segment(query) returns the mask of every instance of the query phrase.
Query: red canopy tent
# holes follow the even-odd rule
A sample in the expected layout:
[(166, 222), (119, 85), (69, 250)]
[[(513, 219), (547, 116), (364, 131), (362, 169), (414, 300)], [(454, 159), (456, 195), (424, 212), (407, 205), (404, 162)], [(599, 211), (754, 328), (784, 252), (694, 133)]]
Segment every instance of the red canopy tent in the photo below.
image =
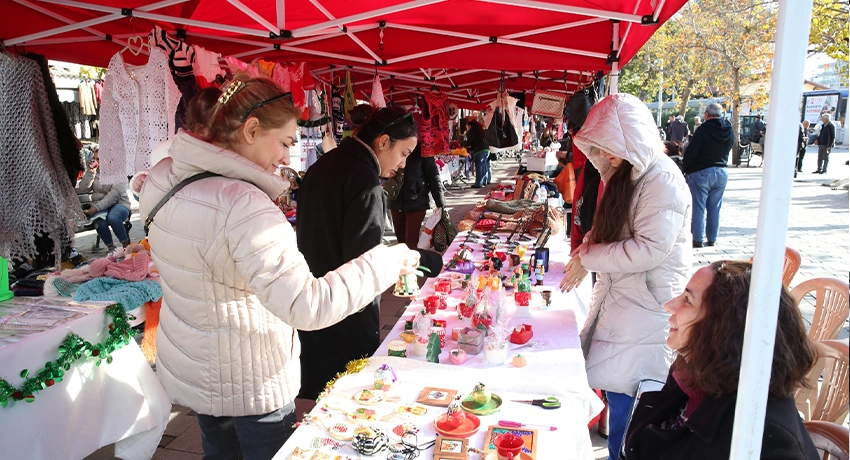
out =
[[(385, 91), (391, 100), (404, 99), (409, 92), (437, 87), (462, 106), (487, 101), (499, 84), (502, 71), (506, 71), (506, 85), (511, 92), (544, 88), (569, 94), (591, 81), (598, 72), (608, 73), (624, 65), (663, 22), (676, 12), (687, 0), (376, 0), (364, 1), (340, 0), (135, 0), (114, 1), (106, 0), (0, 0), (0, 39), (5, 47), (19, 45), (52, 59), (105, 67), (112, 55), (122, 49), (130, 36), (144, 35), (156, 24), (210, 50), (249, 61), (259, 57), (275, 61), (307, 61), (317, 78), (339, 80), (344, 68), (362, 76), (354, 85), (359, 97), (375, 73), (382, 76)], [(140, 55), (137, 64), (147, 59)]]

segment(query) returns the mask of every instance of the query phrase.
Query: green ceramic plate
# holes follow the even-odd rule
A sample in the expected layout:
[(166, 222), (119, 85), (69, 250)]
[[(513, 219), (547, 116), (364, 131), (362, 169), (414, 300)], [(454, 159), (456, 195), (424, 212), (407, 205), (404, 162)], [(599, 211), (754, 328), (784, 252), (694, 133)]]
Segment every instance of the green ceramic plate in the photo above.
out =
[(497, 394), (492, 394), (491, 399), (486, 405), (480, 405), (473, 400), (471, 395), (467, 395), (462, 399), (461, 403), (463, 410), (469, 413), (480, 416), (485, 416), (497, 413), (500, 409), (502, 404), (502, 400)]

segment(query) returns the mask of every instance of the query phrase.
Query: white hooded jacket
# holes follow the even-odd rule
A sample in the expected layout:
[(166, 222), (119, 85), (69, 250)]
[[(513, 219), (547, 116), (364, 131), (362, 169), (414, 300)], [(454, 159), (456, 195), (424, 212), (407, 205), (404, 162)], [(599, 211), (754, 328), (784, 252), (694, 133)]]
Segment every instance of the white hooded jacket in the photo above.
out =
[(669, 314), (662, 308), (666, 302), (683, 292), (691, 268), (691, 196), (683, 175), (673, 161), (666, 156), (650, 112), (645, 105), (632, 95), (617, 94), (606, 97), (594, 106), (574, 142), (599, 171), (604, 183), (609, 180), (614, 170), (603, 151), (622, 158), (633, 165), (632, 178), (637, 182), (629, 216), (633, 223), (634, 235), (615, 243), (590, 245), (587, 251), (580, 254), (582, 266), (598, 275), (587, 320), (581, 334), (582, 343), (590, 387), (633, 395), (639, 382), (646, 378), (665, 381), (673, 353), (666, 344)]
[(314, 278), (297, 247), (295, 232), (273, 200), (286, 191), (287, 182), (233, 152), (208, 144), (181, 130), (176, 136), (169, 155), (151, 170), (141, 192), (140, 213), (143, 220), (168, 191), (183, 180), (207, 170), (223, 176), (207, 178), (188, 185), (172, 197), (155, 216), (149, 236), (153, 259), (161, 276), (164, 295), (157, 338), (157, 374), (173, 402), (190, 407), (198, 413), (215, 416), (261, 415), (282, 408), (294, 399), (300, 387), (300, 343), (295, 329), (314, 330), (329, 326), (354, 313), (394, 283), (402, 265), (381, 245), (320, 278)]

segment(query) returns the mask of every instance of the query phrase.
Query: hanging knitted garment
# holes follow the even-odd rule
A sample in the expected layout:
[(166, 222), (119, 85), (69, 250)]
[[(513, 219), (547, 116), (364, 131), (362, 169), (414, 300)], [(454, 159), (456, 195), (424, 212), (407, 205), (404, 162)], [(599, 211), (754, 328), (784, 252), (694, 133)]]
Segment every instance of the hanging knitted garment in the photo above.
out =
[(110, 62), (105, 80), (100, 123), (100, 148), (101, 182), (108, 184), (125, 184), (128, 176), (133, 176), (135, 172), (151, 169), (151, 152), (158, 145), (170, 137), (174, 132), (176, 110), (182, 96), (173, 80), (166, 55), (157, 48), (152, 48), (148, 63), (141, 68), (128, 71), (120, 53), (115, 54)]
[(35, 258), (37, 252), (35, 238), (38, 233), (49, 237), (54, 243), (54, 254), (61, 254), (64, 247), (69, 247), (73, 240), (72, 225), (85, 220), (60, 154), (54, 122), (39, 65), (31, 59), (0, 53), (0, 134), (0, 170), (4, 171), (0, 185), (0, 257), (21, 259)]
[(209, 51), (198, 45), (193, 46), (195, 59), (192, 64), (194, 75), (199, 85), (203, 88), (210, 87), (215, 80), (217, 76), (224, 76), (226, 73), (220, 66), (218, 62), (220, 54)]
[(380, 77), (376, 75), (373, 80), (372, 91), (370, 101), (373, 106), (379, 108), (385, 108), (386, 104), (381, 83), (380, 81)]
[(423, 157), (432, 157), (441, 154), (446, 154), (450, 152), (450, 133), (448, 125), (448, 116), (446, 108), (447, 95), (442, 93), (436, 94), (427, 91), (424, 95), (428, 108), (427, 116), (423, 120), (422, 130), (420, 133), (421, 152)]

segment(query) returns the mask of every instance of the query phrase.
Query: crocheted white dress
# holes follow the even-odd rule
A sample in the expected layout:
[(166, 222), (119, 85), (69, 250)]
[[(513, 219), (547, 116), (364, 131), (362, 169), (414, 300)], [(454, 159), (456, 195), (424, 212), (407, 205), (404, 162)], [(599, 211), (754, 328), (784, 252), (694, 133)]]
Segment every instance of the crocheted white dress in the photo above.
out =
[(84, 221), (80, 205), (63, 164), (57, 140), (56, 129), (39, 65), (31, 59), (0, 53), (0, 134), (0, 168), (3, 172), (0, 184), (0, 255), (7, 258), (32, 258), (36, 255), (35, 234), (45, 234), (55, 242), (54, 254), (61, 254), (61, 247), (70, 247), (73, 237), (73, 221)]
[(127, 178), (138, 171), (151, 169), (151, 152), (159, 144), (172, 136), (175, 130), (175, 113), (182, 95), (171, 77), (167, 56), (160, 49), (153, 47), (147, 64), (141, 68), (128, 71), (121, 53), (115, 54), (110, 61), (104, 83), (100, 120), (100, 146), (101, 182), (108, 184), (126, 184)]

